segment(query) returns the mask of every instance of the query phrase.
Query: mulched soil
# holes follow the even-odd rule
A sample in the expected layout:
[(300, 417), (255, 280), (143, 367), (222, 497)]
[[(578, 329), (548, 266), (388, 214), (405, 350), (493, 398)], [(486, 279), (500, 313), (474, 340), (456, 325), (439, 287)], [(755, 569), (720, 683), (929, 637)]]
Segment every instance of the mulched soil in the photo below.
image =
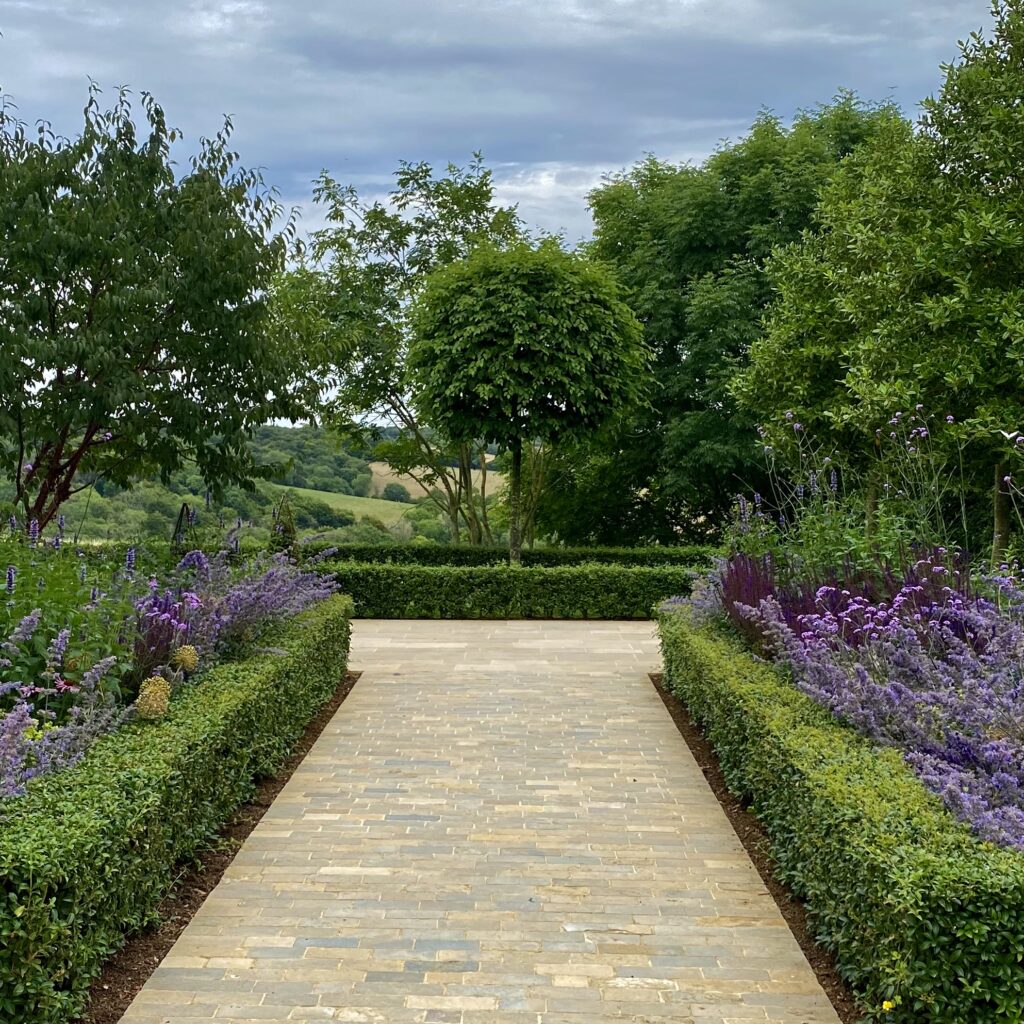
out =
[(253, 830), (354, 686), (360, 674), (350, 672), (345, 675), (334, 695), (307, 727), (290, 756), (277, 775), (260, 782), (251, 800), (240, 808), (207, 847), (198, 853), (195, 859), (179, 866), (180, 873), (171, 891), (159, 907), (161, 924), (157, 928), (134, 936), (106, 964), (91, 988), (89, 1009), (77, 1024), (116, 1024), (144, 984), (213, 889), (245, 840)]
[(760, 822), (728, 789), (716, 755), (711, 745), (689, 715), (685, 706), (665, 688), (661, 674), (651, 674), (651, 679), (683, 737), (770, 893), (778, 905), (782, 914), (843, 1024), (856, 1024), (863, 1019), (857, 1007), (851, 990), (837, 972), (833, 955), (817, 946), (808, 928), (805, 906), (774, 874), (774, 865), (769, 852), (769, 840)]

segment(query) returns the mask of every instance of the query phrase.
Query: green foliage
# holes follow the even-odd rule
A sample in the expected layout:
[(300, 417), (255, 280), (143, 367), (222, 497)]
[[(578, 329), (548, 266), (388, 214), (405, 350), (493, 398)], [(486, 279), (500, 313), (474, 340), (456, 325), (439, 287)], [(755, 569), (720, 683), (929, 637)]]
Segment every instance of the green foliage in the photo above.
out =
[(715, 748), (732, 792), (751, 801), (771, 840), (771, 851), (782, 877), (806, 903), (816, 940), (836, 954), (838, 968), (858, 995), (869, 1020), (898, 1024), (992, 1024), (1019, 1019), (1024, 1000), (1024, 857), (977, 841), (916, 779), (896, 751), (875, 749), (798, 691), (784, 676), (739, 648), (738, 643), (708, 627), (696, 628), (677, 610), (659, 616), (666, 682), (701, 724)]
[(435, 271), (418, 298), (414, 318), (415, 335), (409, 349), (409, 367), (416, 380), (419, 404), (431, 423), (458, 443), (480, 437), (510, 451), (509, 512), (512, 561), (518, 561), (522, 451), (525, 442), (550, 444), (598, 430), (615, 411), (635, 406), (642, 398), (647, 381), (648, 354), (639, 323), (619, 297), (618, 286), (606, 269), (564, 251), (552, 239), (535, 248), (525, 244), (508, 249), (478, 248), (465, 259)]
[(79, 766), (36, 783), (28, 796), (9, 804), (0, 827), (0, 1019), (38, 1024), (65, 1024), (81, 1012), (87, 989), (105, 957), (122, 944), (125, 934), (152, 924), (157, 904), (172, 882), (175, 864), (193, 854), (251, 792), (254, 778), (274, 773), (309, 720), (334, 692), (344, 674), (348, 650), (350, 601), (334, 596), (269, 637), (279, 654), (262, 653), (212, 669), (197, 685), (183, 690), (161, 723), (132, 725), (98, 742)]
[(353, 597), (358, 618), (528, 619), (649, 619), (656, 604), (669, 596), (689, 592), (694, 571), (679, 566), (633, 567), (587, 564), (573, 566), (526, 568), (504, 565), (470, 566), (430, 566), (403, 564), (325, 563), (317, 568), (333, 574), (342, 591)]
[(759, 321), (771, 291), (762, 266), (775, 246), (794, 241), (811, 224), (820, 189), (828, 182), (842, 159), (897, 114), (889, 106), (873, 107), (843, 93), (833, 104), (798, 114), (788, 128), (774, 114), (760, 114), (745, 139), (724, 146), (700, 166), (674, 166), (649, 158), (625, 173), (610, 178), (589, 196), (597, 230), (589, 254), (614, 266), (656, 356), (651, 409), (616, 425), (593, 444), (565, 453), (540, 511), (540, 523), (569, 543), (678, 542), (679, 534), (700, 540), (713, 532), (741, 482), (764, 489), (752, 414), (736, 408), (728, 383), (760, 332)]
[[(522, 552), (522, 564), (526, 567), (554, 567), (593, 564), (628, 566), (672, 566), (703, 567), (715, 552), (708, 547), (684, 546), (680, 547), (617, 548), (572, 548), (550, 547), (527, 549)], [(496, 546), (489, 547), (421, 544), (391, 545), (366, 545), (350, 544), (332, 545), (336, 553), (331, 559), (364, 563), (384, 563), (429, 566), (478, 566), (508, 564), (508, 548)], [(308, 554), (317, 553), (328, 546), (323, 542), (304, 546), (302, 550)]]
[(310, 425), (295, 427), (265, 424), (256, 431), (252, 440), (253, 457), (261, 465), (274, 467), (273, 481), (287, 486), (362, 496), (369, 496), (371, 478), (368, 453), (356, 450), (353, 446), (341, 444), (338, 438), (322, 428)]
[(229, 146), (230, 124), (200, 144), (187, 173), (178, 178), (171, 150), (177, 136), (152, 96), (142, 95), (144, 124), (136, 127), (127, 92), (121, 91), (112, 109), (100, 111), (97, 88), (91, 89), (81, 134), (70, 140), (59, 139), (46, 124), (31, 132), (6, 105), (0, 112), (0, 245), (4, 301), (0, 318), (0, 470), (13, 483), (16, 503), (45, 526), (88, 474), (122, 484), (152, 473), (166, 478), (190, 459), (216, 494), (228, 483), (248, 484), (263, 473), (253, 462), (247, 441), (250, 431), (270, 418), (297, 418), (318, 388), (305, 373), (303, 360), (269, 329), (266, 292), (282, 268), (293, 222), (276, 234), (273, 227), (283, 211), (258, 172), (240, 169)]
[(378, 439), (390, 429), (382, 453), (397, 471), (414, 471), (427, 486), (436, 489), (436, 500), (456, 541), (464, 528), (472, 543), (490, 542), (485, 502), (468, 471), (481, 457), (480, 447), (471, 441), (460, 445), (422, 424), (412, 401), (407, 362), (410, 307), (431, 271), (465, 257), (479, 244), (503, 247), (522, 239), (522, 226), (514, 208), (496, 204), (492, 176), (478, 152), (466, 168), (450, 164), (441, 176), (428, 163), (400, 163), (388, 201), (363, 202), (354, 187), (341, 184), (324, 172), (313, 194), (329, 225), (313, 235), (312, 250), (315, 266), (301, 266), (278, 284), (284, 301), (283, 320), (297, 313), (296, 332), (309, 338), (320, 359), (323, 378), (334, 387), (329, 420), (337, 430)]
[(296, 547), (297, 539), (297, 531), (295, 518), (287, 491), (274, 508), (273, 519), (268, 550), (275, 552), (287, 552), (292, 553)]
[(1015, 459), (1024, 460), (1024, 451), (1012, 444), (1024, 420), (1024, 213), (1018, 170), (1024, 160), (1024, 112), (1018, 100), (1024, 86), (1024, 9), (1018, 1), (993, 4), (996, 23), (989, 39), (974, 35), (963, 46), (960, 62), (947, 68), (942, 92), (926, 101), (918, 132), (893, 116), (870, 143), (848, 160), (825, 193), (819, 210), (820, 230), (780, 253), (769, 266), (769, 278), (780, 294), (769, 315), (767, 336), (753, 347), (751, 368), (737, 382), (736, 392), (745, 409), (772, 425), (787, 408), (818, 433), (830, 432), (855, 462), (866, 460), (892, 413), (922, 405), (928, 413), (953, 416), (962, 427), (950, 448), (969, 440), (963, 451), (965, 471), (973, 488), (992, 487), (994, 557), (999, 558), (1009, 538), (1008, 495), (1003, 479)]
[(408, 490), (404, 485), (396, 482), (392, 482), (387, 484), (384, 488), (381, 496), (383, 500), (387, 500), (404, 503), (412, 503), (412, 499)]

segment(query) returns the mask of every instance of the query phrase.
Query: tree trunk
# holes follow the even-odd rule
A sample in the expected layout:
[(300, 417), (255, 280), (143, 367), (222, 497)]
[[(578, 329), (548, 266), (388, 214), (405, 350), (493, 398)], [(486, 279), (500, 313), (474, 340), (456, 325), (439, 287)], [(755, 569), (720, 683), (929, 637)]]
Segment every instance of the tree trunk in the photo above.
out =
[(521, 438), (516, 438), (511, 449), (512, 453), (509, 503), (510, 515), (510, 527), (509, 531), (510, 543), (510, 565), (521, 566), (521, 494), (523, 451)]
[(999, 461), (995, 464), (993, 495), (993, 523), (992, 564), (994, 568), (1003, 562), (1009, 544), (1011, 512), (1009, 486), (1003, 481), (1009, 472), (1007, 462)]
[(481, 467), (480, 484), (481, 516), (481, 523), (484, 533), (485, 542), (489, 545), (493, 545), (494, 541), (489, 521), (487, 503), (487, 453), (486, 444), (479, 449), (478, 455)]

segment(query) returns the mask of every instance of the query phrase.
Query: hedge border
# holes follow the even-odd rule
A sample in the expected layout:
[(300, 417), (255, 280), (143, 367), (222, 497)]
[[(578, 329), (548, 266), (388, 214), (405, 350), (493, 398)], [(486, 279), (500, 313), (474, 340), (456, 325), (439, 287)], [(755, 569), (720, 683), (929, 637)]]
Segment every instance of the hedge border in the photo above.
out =
[(89, 984), (105, 958), (122, 944), (126, 934), (152, 924), (157, 905), (171, 883), (173, 865), (191, 854), (251, 795), (256, 777), (274, 773), (308, 722), (335, 691), (346, 669), (351, 631), (351, 601), (336, 595), (274, 630), (251, 656), (217, 666), (173, 701), (166, 719), (156, 724), (132, 724), (98, 741), (77, 767), (33, 784), (27, 796), (11, 803), (0, 826), (0, 1020), (62, 1024), (81, 1012)]
[(867, 1019), (899, 1024), (1019, 1024), (1024, 1018), (1024, 855), (978, 841), (916, 778), (896, 751), (876, 749), (804, 695), (778, 670), (756, 659), (723, 631), (693, 624), (684, 610), (659, 614), (666, 685), (685, 703), (714, 746), (730, 790), (747, 799), (768, 833), (780, 875), (807, 904), (810, 924), (818, 942), (836, 953), (838, 969), (861, 999)]
[(694, 571), (680, 567), (627, 567), (611, 565), (570, 566), (555, 568), (515, 568), (505, 565), (466, 567), (344, 563), (320, 563), (318, 570), (332, 575), (342, 591), (353, 596), (357, 618), (408, 619), (652, 619), (655, 606), (667, 597), (689, 593)]
[[(508, 564), (509, 550), (504, 546), (437, 545), (431, 544), (353, 544), (329, 545), (319, 541), (302, 546), (302, 550), (312, 556), (330, 548), (338, 553), (332, 557), (338, 561), (351, 561), (363, 564), (403, 564), (429, 566), (482, 566)], [(593, 547), (581, 548), (545, 547), (523, 550), (521, 563), (526, 567), (556, 567), (589, 564), (604, 564), (628, 566), (702, 566), (714, 555), (714, 548), (702, 546), (661, 547), (651, 546), (640, 548)]]

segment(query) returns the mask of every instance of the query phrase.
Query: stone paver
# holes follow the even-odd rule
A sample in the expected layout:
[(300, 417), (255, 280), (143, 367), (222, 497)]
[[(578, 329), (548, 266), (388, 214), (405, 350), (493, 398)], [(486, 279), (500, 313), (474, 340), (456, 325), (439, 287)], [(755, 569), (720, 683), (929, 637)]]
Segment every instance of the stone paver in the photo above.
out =
[(123, 1018), (123, 1024), (186, 1024), (342, 1021), (351, 1024), (749, 1024), (837, 1024), (837, 1017), (648, 679), (659, 660), (652, 626), (641, 623), (506, 622), (357, 622), (351, 665), (365, 674), (189, 926)]

